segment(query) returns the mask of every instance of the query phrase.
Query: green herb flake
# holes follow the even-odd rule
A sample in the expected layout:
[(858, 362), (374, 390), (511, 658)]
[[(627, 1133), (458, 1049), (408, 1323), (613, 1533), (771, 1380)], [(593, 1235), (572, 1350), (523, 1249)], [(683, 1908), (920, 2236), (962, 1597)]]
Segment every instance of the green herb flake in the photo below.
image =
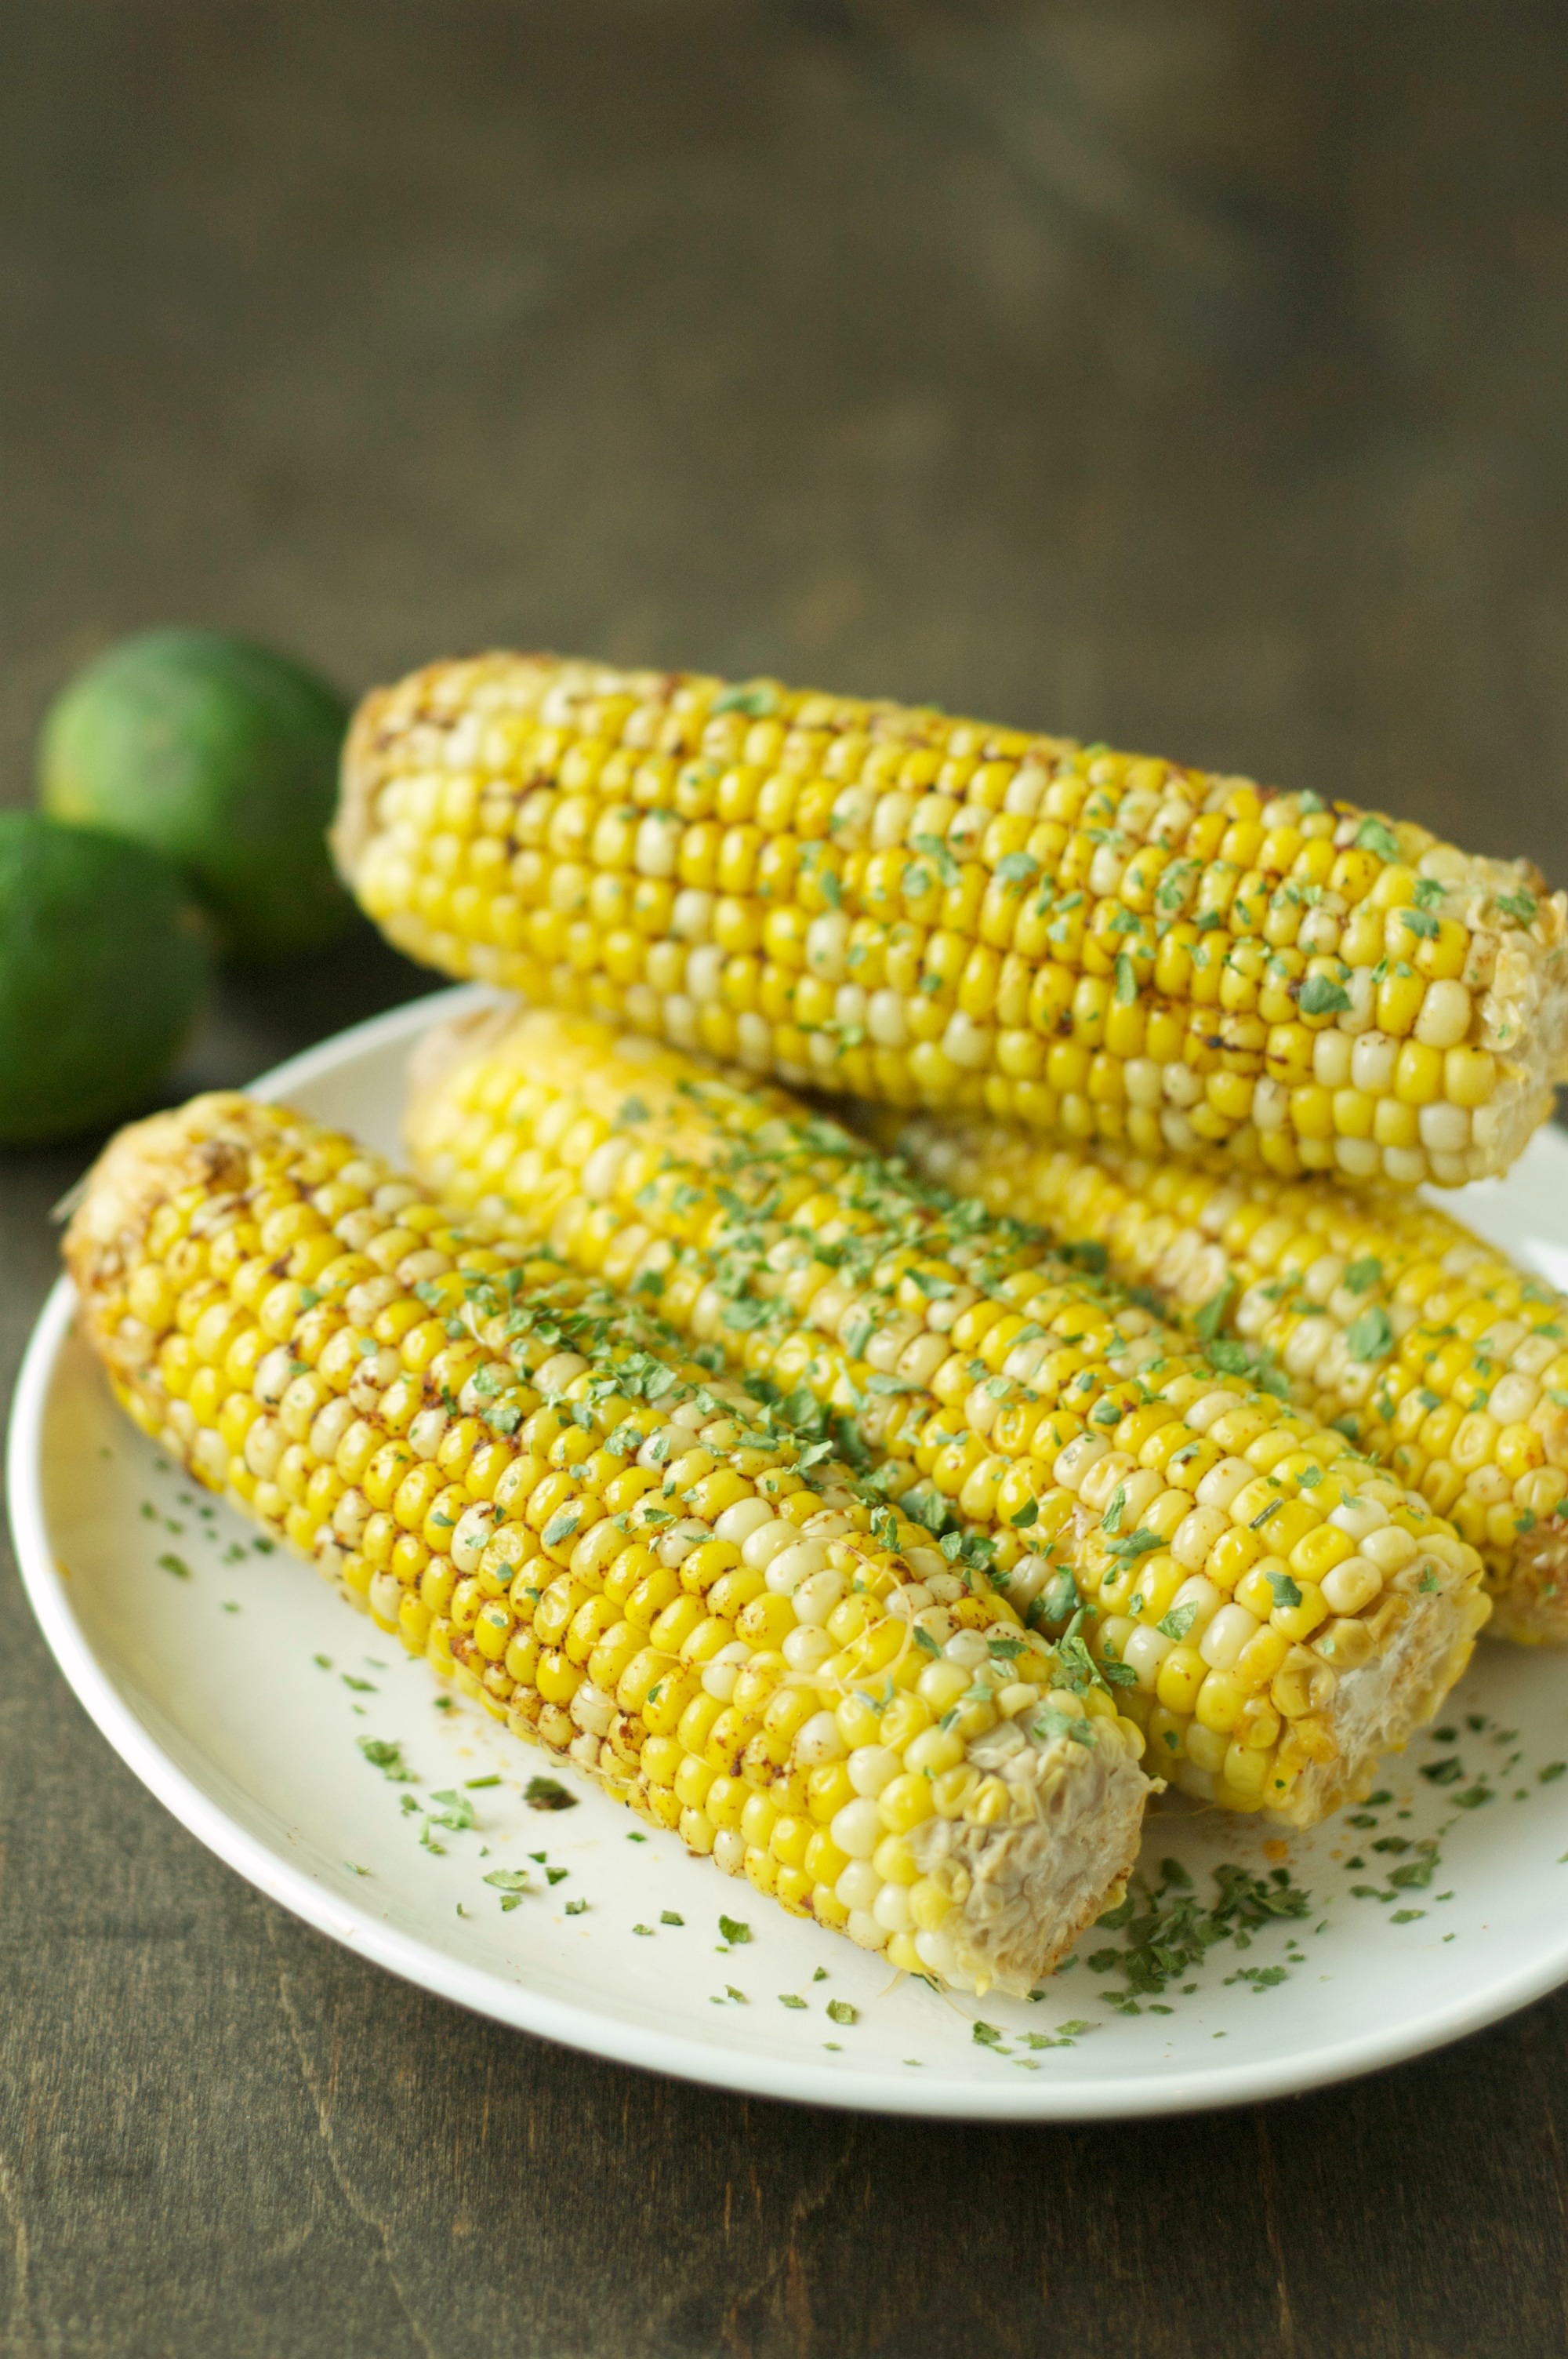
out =
[(1368, 1256), (1354, 1261), (1344, 1273), (1343, 1283), (1352, 1293), (1361, 1294), (1381, 1280), (1383, 1274), (1381, 1262), (1375, 1257)]
[(432, 1794), (432, 1800), (443, 1807), (427, 1814), (435, 1824), (449, 1832), (464, 1832), (471, 1830), (476, 1823), (473, 1807), (464, 1793), (455, 1789), (442, 1789)]
[(487, 1875), (482, 1880), (486, 1885), (498, 1890), (501, 1896), (502, 1913), (507, 1913), (518, 1907), (532, 1888), (525, 1870), (497, 1870)]
[(531, 1777), (524, 1790), (524, 1799), (531, 1809), (546, 1811), (560, 1811), (578, 1806), (578, 1798), (554, 1778), (543, 1775)]
[(1309, 975), (1300, 987), (1298, 1005), (1303, 1014), (1309, 1016), (1322, 1016), (1349, 1011), (1352, 1004), (1348, 993), (1325, 974)]
[(1240, 1291), (1239, 1280), (1232, 1274), (1219, 1290), (1205, 1303), (1192, 1322), (1195, 1334), (1206, 1344), (1214, 1342), (1218, 1335), (1237, 1295)]
[(1352, 1358), (1364, 1364), (1384, 1359), (1392, 1349), (1394, 1339), (1393, 1327), (1388, 1311), (1380, 1306), (1370, 1306), (1358, 1315), (1346, 1332), (1346, 1348)]
[(1369, 815), (1362, 820), (1354, 838), (1356, 847), (1369, 850), (1387, 864), (1398, 864), (1401, 859), (1398, 841), (1388, 822), (1379, 816)]
[(709, 709), (713, 717), (733, 712), (753, 719), (765, 718), (774, 713), (778, 708), (779, 691), (772, 682), (762, 681), (744, 685), (733, 685), (722, 690)]

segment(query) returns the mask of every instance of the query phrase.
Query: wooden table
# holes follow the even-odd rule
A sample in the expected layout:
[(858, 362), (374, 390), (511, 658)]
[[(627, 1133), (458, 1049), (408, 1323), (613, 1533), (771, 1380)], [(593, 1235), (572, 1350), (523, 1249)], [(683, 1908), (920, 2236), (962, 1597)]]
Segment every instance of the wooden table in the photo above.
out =
[[(0, 0), (1, 794), (26, 796), (32, 731), (50, 687), (97, 644), (140, 623), (189, 619), (291, 644), (352, 685), (474, 642), (532, 641), (903, 691), (1357, 794), (1563, 874), (1568, 731), (1568, 168), (1561, 9), (1260, 8), (1238, 0), (1142, 0), (1132, 9), (604, 0), (552, 5)], [(1253, 2111), (1120, 2127), (1003, 2131), (861, 2119), (740, 2102), (573, 2057), (409, 1991), (293, 1922), (201, 1852), (113, 1759), (54, 1672), (7, 1566), (0, 1700), (0, 2354), (5, 2359), (773, 2358), (791, 2354), (1148, 2359), (1559, 2359), (1568, 2345), (1568, 1995), (1383, 2078)], [(230, 983), (174, 1091), (235, 1079), (421, 983), (360, 938), (290, 977)], [(53, 1266), (48, 1208), (85, 1158), (81, 1146), (6, 1160), (0, 1181), (0, 1367), (7, 1380)]]

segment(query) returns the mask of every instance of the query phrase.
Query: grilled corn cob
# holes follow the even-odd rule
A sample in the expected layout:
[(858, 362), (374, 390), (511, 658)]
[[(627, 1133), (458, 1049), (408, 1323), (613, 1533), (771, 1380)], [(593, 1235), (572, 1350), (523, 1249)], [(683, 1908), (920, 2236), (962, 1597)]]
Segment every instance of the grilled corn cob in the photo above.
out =
[(643, 1313), (446, 1212), (350, 1140), (283, 1110), (213, 1096), (122, 1133), (93, 1171), (65, 1245), (92, 1339), (130, 1414), (201, 1482), (228, 1495), (514, 1730), (589, 1770), (611, 1793), (734, 1874), (905, 1967), (964, 1986), (1026, 1992), (1123, 1888), (1150, 1785), (1137, 1763), (1144, 1741), (1100, 1683), (1028, 1630), (980, 1572), (951, 1567), (921, 1527), (858, 1496), (846, 1470), (827, 1462), (799, 1472), (800, 1444), (758, 1427), (759, 1405), (691, 1360)]
[(1000, 1212), (1046, 1223), (1059, 1239), (1102, 1247), (1121, 1283), (1152, 1289), (1171, 1314), (1215, 1337), (1234, 1336), (1261, 1368), (1278, 1370), (1302, 1405), (1354, 1433), (1359, 1444), (1422, 1494), (1481, 1552), (1495, 1608), (1492, 1631), (1527, 1643), (1568, 1644), (1568, 1301), (1445, 1213), (1390, 1190), (1354, 1192), (1326, 1185), (1217, 1181), (1115, 1151), (1053, 1151), (1002, 1125), (913, 1123), (898, 1139), (915, 1167)]
[(1476, 1553), (1402, 1485), (1348, 1452), (1345, 1436), (1216, 1370), (1194, 1343), (1046, 1249), (1039, 1234), (919, 1186), (840, 1131), (773, 1093), (738, 1089), (687, 1057), (577, 1017), (496, 1010), (449, 1027), (421, 1054), (406, 1125), (416, 1165), (445, 1197), (523, 1223), (577, 1267), (655, 1299), (663, 1316), (785, 1399), (832, 1412), (843, 1442), (880, 1456), (879, 1484), (913, 1513), (946, 1506), (992, 1544), (998, 1580), (1030, 1618), (1058, 1629), (1083, 1606), (1093, 1656), (1150, 1738), (1150, 1764), (1195, 1795), (1304, 1826), (1370, 1787), (1380, 1754), (1403, 1743), (1460, 1674), (1487, 1611)]
[(1309, 1169), (1452, 1185), (1506, 1168), (1550, 1107), (1552, 1081), (1568, 1072), (1568, 907), (1524, 864), (1484, 861), (1352, 806), (894, 704), (542, 658), (494, 655), (432, 667), (364, 701), (349, 738), (334, 847), (345, 879), (393, 940), (428, 965), (506, 984), (540, 1002), (600, 1015), (793, 1082), (811, 1081), (901, 1105), (989, 1112), (1069, 1139), (1122, 1141), (1148, 1155), (1226, 1156), (1289, 1178)]

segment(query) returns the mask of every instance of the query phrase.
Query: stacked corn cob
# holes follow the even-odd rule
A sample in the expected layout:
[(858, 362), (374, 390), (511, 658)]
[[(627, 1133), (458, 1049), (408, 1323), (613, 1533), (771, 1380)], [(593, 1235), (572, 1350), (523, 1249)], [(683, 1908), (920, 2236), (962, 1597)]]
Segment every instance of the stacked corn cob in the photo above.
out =
[(122, 1133), (92, 1174), (65, 1246), (92, 1337), (130, 1413), (192, 1473), (280, 1535), (499, 1717), (589, 1770), (614, 1795), (732, 1872), (904, 1966), (964, 1986), (1026, 1992), (1120, 1891), (1134, 1856), (1148, 1781), (1136, 1765), (1144, 1742), (1087, 1664), (1032, 1634), (979, 1571), (952, 1566), (920, 1527), (859, 1494), (849, 1473), (769, 1429), (754, 1401), (691, 1361), (638, 1309), (455, 1218), (348, 1139), (284, 1111), (220, 1096)]
[(1444, 1213), (1393, 1190), (1218, 1180), (1112, 1150), (1049, 1150), (999, 1125), (914, 1123), (900, 1131), (897, 1143), (916, 1168), (1001, 1213), (1046, 1223), (1057, 1238), (1100, 1249), (1119, 1283), (1152, 1291), (1167, 1312), (1212, 1336), (1234, 1335), (1262, 1370), (1276, 1369), (1303, 1405), (1348, 1430), (1402, 1481), (1416, 1486), (1482, 1552), (1495, 1604), (1494, 1631), (1530, 1643), (1568, 1644), (1568, 1300)]
[(425, 962), (601, 1016), (745, 1065), (904, 1105), (987, 1112), (1075, 1140), (1123, 1142), (1142, 1155), (1224, 1156), (1289, 1179), (1308, 1170), (1455, 1184), (1506, 1168), (1548, 1108), (1568, 1049), (1568, 906), (1525, 865), (1469, 857), (1413, 825), (1231, 778), (887, 703), (539, 658), (500, 655), (435, 666), (365, 700), (348, 745), (335, 851), (346, 879), (390, 937)]
[(448, 1199), (523, 1224), (576, 1267), (657, 1301), (661, 1313), (786, 1403), (834, 1413), (846, 1440), (879, 1459), (878, 1484), (914, 1511), (946, 1505), (983, 1540), (1011, 1598), (1056, 1627), (1086, 1605), (1094, 1656), (1151, 1740), (1151, 1765), (1200, 1797), (1305, 1825), (1371, 1785), (1379, 1756), (1434, 1709), (1462, 1669), (1485, 1613), (1478, 1557), (1404, 1486), (1348, 1456), (1344, 1436), (1215, 1371), (1201, 1350), (1045, 1248), (1039, 1236), (917, 1186), (840, 1131), (776, 1096), (728, 1084), (686, 1057), (641, 1040), (617, 1044), (591, 1020), (498, 1010), (457, 1026), (427, 1046), (407, 1117), (416, 1166)]

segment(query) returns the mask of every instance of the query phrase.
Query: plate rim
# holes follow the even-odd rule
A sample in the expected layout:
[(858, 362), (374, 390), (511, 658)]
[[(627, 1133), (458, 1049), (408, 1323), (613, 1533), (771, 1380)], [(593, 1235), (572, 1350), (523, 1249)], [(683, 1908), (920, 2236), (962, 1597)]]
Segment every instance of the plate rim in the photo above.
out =
[[(47, 1644), (69, 1686), (112, 1749), (187, 1831), (246, 1881), (319, 1932), (416, 1985), (499, 2022), (603, 2059), (737, 2093), (856, 2111), (917, 2117), (1027, 2122), (1146, 2119), (1294, 2095), (1409, 2060), (1501, 2019), (1568, 1980), (1568, 1930), (1527, 1965), (1489, 1977), (1467, 1995), (1388, 2027), (1259, 2063), (992, 2088), (951, 2078), (904, 2084), (848, 2064), (836, 2069), (709, 2044), (690, 2035), (642, 2027), (461, 1962), (338, 1895), (234, 1820), (157, 1741), (99, 1659), (70, 1599), (69, 1580), (53, 1557), (43, 1498), (45, 1419), (60, 1354), (70, 1333), (76, 1302), (69, 1278), (59, 1277), (45, 1300), (18, 1368), (7, 1433), (5, 1476), (9, 1519), (23, 1584)], [(321, 1079), (360, 1056), (411, 1041), (433, 1023), (498, 996), (485, 986), (460, 985), (427, 995), (333, 1035), (258, 1076), (246, 1093), (271, 1097)]]

